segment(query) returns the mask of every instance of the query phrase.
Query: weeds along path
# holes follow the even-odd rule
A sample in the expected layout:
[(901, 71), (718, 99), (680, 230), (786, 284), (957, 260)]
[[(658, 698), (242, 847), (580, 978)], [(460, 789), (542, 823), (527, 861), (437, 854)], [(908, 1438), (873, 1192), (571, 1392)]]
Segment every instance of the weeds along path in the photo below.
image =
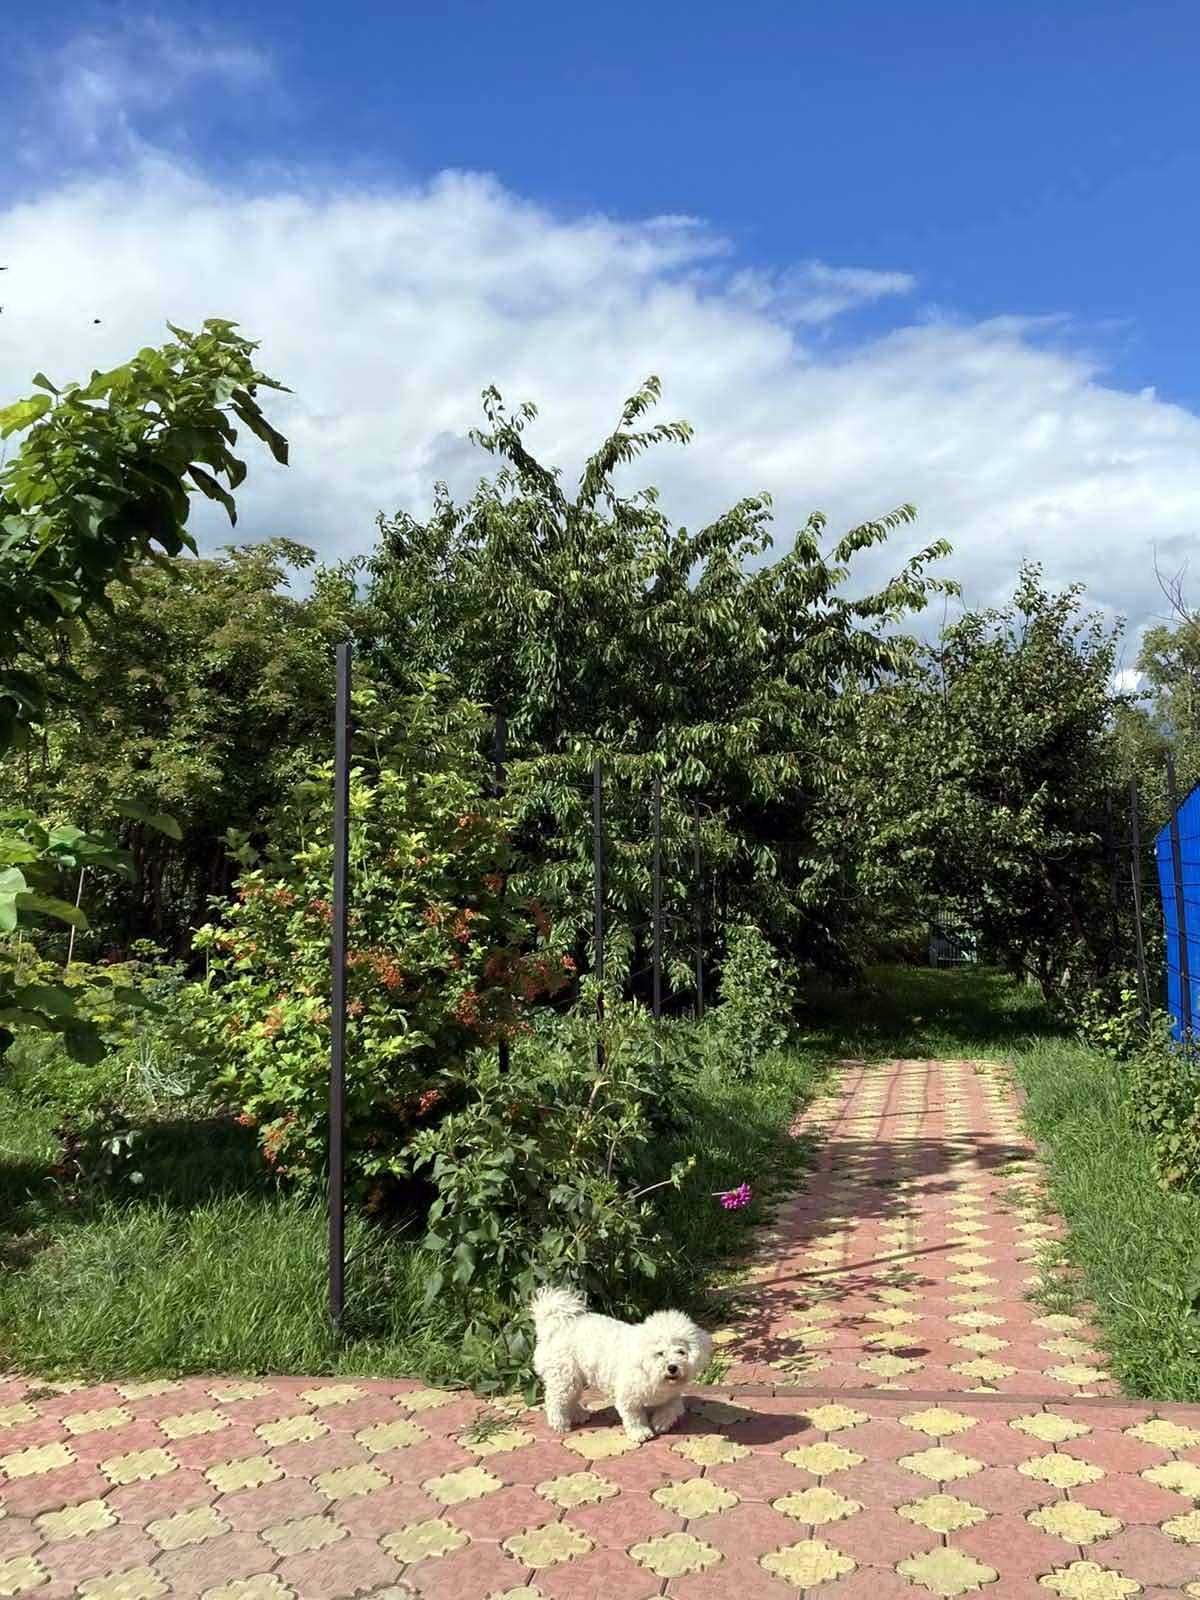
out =
[(811, 1106), (797, 1128), (818, 1137), (817, 1162), (805, 1190), (784, 1207), (766, 1238), (737, 1322), (716, 1336), (732, 1363), (724, 1381), (802, 1384), (806, 1389), (1000, 1393), (1054, 1400), (1116, 1394), (1091, 1330), (1081, 1318), (1028, 1298), (1042, 1282), (1036, 1259), (1061, 1233), (1038, 1193), (1036, 1152), (1019, 1131), (1019, 1112), (1005, 1071), (989, 1062), (901, 1060), (877, 1064), (845, 1062), (839, 1088)]

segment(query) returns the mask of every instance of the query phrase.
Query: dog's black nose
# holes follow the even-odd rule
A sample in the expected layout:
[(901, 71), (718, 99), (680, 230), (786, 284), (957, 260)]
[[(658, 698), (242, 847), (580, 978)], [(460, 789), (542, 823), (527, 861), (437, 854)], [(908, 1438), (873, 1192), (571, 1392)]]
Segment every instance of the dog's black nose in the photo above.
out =
[(680, 1369), (676, 1363), (668, 1363), (667, 1368), (667, 1375), (673, 1377), (678, 1376)]

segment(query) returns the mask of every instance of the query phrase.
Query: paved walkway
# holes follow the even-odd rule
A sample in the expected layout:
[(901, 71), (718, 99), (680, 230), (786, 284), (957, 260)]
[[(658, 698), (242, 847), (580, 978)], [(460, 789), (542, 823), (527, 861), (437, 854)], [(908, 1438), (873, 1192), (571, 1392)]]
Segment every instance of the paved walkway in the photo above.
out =
[(538, 1413), (402, 1382), (196, 1379), (90, 1387), (0, 1383), (0, 1595), (136, 1600), (175, 1595), (213, 1600), (410, 1600), (781, 1600), (799, 1593), (853, 1600), (974, 1594), (1104, 1600), (1200, 1593), (1200, 1407), (1151, 1406), (1114, 1399), (1085, 1327), (1051, 1318), (1023, 1300), (1046, 1222), (1009, 1204), (1014, 1177), (1033, 1178), (1001, 1079), (964, 1063), (903, 1063), (870, 1070), (849, 1066), (840, 1093), (812, 1112), (826, 1139), (812, 1188), (783, 1212), (742, 1322), (722, 1331), (733, 1364), (720, 1389), (700, 1393), (677, 1432), (634, 1448), (607, 1411), (566, 1437), (551, 1436)]

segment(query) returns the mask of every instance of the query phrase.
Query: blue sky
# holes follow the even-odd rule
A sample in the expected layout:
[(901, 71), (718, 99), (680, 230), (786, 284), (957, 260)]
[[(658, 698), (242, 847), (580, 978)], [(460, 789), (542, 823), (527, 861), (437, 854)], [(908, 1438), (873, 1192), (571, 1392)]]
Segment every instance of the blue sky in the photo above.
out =
[[(662, 367), (667, 402), (710, 434), (667, 473), (690, 517), (721, 496), (769, 486), (791, 515), (820, 503), (848, 521), (913, 497), (954, 542), (977, 599), (999, 597), (1021, 555), (1043, 559), (1054, 578), (1088, 580), (1100, 605), (1145, 620), (1154, 553), (1177, 566), (1200, 528), (1200, 362), (1197, 357), (1200, 10), (1194, 3), (891, 3), (694, 5), (499, 5), (448, 0), (438, 6), (211, 1), (198, 8), (75, 7), (25, 26), (1, 117), (12, 149), (8, 252), (111, 238), (116, 280), (56, 266), (53, 291), (70, 296), (87, 284), (106, 333), (52, 334), (52, 290), (6, 274), (0, 377), (18, 391), (37, 336), (68, 361), (195, 298), (200, 286), (300, 368), (314, 443), (322, 426), (344, 433), (349, 485), (263, 492), (262, 514), (293, 517), (325, 549), (364, 541), (348, 524), (441, 468), (451, 479), (469, 469), (458, 444), (484, 381), (532, 383), (547, 406), (546, 451), (570, 462), (643, 371), (634, 340)], [(406, 338), (393, 395), (359, 315)], [(280, 302), (319, 325), (320, 352), (294, 349), (271, 321)], [(382, 458), (379, 417), (394, 405), (409, 465)], [(166, 251), (161, 234), (193, 237), (201, 260)], [(144, 273), (130, 217), (143, 226), (158, 277)], [(363, 416), (346, 414), (356, 360)], [(424, 277), (411, 262), (427, 242), (437, 268)]]

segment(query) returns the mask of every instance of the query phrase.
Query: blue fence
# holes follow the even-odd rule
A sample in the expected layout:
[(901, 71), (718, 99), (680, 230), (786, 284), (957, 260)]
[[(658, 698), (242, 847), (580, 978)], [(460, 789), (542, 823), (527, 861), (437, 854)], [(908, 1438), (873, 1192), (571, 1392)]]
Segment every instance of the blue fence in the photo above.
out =
[(1188, 794), (1178, 808), (1175, 818), (1161, 829), (1155, 839), (1155, 855), (1163, 911), (1166, 946), (1167, 1005), (1172, 1019), (1172, 1035), (1178, 1042), (1200, 1030), (1200, 785)]

